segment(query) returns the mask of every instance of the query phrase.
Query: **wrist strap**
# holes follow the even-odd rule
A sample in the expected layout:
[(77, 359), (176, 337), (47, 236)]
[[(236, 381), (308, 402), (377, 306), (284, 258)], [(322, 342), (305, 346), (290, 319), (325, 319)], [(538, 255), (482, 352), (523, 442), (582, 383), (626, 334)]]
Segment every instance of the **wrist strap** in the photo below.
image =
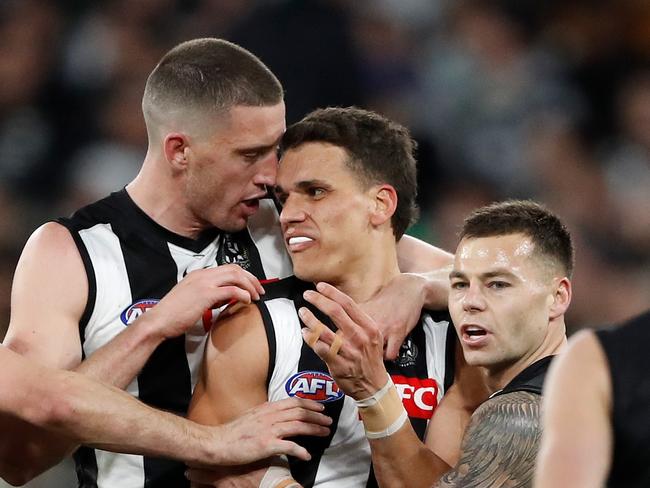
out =
[(388, 380), (385, 386), (369, 397), (365, 399), (356, 401), (357, 406), (365, 428), (367, 439), (376, 439), (390, 436), (399, 430), (407, 420), (408, 416), (392, 380), (388, 374)]

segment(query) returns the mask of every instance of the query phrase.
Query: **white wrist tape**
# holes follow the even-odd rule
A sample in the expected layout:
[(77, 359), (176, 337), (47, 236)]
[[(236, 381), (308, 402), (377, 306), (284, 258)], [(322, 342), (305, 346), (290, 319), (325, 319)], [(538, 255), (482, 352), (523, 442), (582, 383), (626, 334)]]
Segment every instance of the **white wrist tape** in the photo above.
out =
[(300, 488), (300, 484), (295, 480), (293, 478), (288, 468), (277, 466), (270, 466), (267, 470), (260, 483), (259, 488)]
[(356, 401), (356, 404), (364, 424), (367, 439), (376, 439), (390, 436), (399, 430), (407, 420), (408, 416), (397, 391), (389, 375), (388, 380), (385, 386), (383, 387), (370, 397), (365, 399)]

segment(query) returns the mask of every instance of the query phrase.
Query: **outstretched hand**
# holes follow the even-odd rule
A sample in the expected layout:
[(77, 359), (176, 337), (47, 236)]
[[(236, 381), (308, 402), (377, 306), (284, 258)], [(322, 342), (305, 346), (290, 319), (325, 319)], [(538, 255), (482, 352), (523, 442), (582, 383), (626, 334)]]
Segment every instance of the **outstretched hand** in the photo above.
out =
[(383, 363), (383, 334), (372, 319), (347, 295), (327, 283), (317, 283), (317, 291), (306, 291), (303, 297), (329, 317), (339, 330), (336, 334), (319, 321), (311, 311), (304, 307), (299, 310), (300, 317), (307, 327), (303, 329), (303, 337), (319, 357), (325, 361), (338, 386), (348, 395), (355, 399), (367, 398), (383, 387), (386, 382), (386, 370)]

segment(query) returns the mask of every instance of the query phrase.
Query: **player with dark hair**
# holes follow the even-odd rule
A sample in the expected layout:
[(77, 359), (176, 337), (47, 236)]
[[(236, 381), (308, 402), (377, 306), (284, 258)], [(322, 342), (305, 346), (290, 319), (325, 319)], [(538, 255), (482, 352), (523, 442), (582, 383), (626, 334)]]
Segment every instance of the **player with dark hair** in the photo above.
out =
[[(280, 217), (285, 242), (291, 256), (296, 276), (265, 286), (266, 294), (258, 303), (248, 306), (222, 321), (213, 329), (206, 351), (204, 368), (190, 408), (190, 419), (211, 424), (233, 420), (244, 409), (268, 400), (275, 401), (295, 396), (322, 401), (333, 422), (330, 436), (321, 439), (304, 437), (300, 441), (310, 452), (312, 459), (307, 462), (291, 458), (287, 464), (276, 458), (231, 482), (273, 487), (295, 482), (306, 487), (319, 486), (365, 487), (374, 483), (368, 446), (354, 401), (340, 392), (328, 372), (326, 365), (303, 343), (297, 310), (304, 305), (303, 292), (314, 288), (312, 282), (327, 281), (363, 303), (398, 275), (397, 242), (416, 217), (416, 163), (413, 155), (414, 143), (405, 128), (377, 114), (356, 108), (329, 108), (314, 111), (288, 129), (282, 140), (282, 153), (275, 192), (283, 207)], [(423, 311), (419, 325), (406, 337), (397, 360), (386, 362), (386, 366), (407, 404), (411, 421), (421, 438), (438, 403), (453, 379), (454, 367), (455, 335), (447, 314)], [(220, 475), (193, 471), (193, 480), (213, 484)]]
[[(125, 188), (76, 212), (72, 217), (45, 224), (30, 237), (19, 261), (13, 283), (11, 323), (4, 343), (15, 352), (54, 368), (73, 369), (127, 391), (151, 406), (185, 415), (196, 379), (207, 331), (219, 307), (231, 301), (250, 303), (265, 293), (259, 280), (291, 275), (291, 266), (282, 242), (275, 205), (267, 197), (267, 187), (275, 185), (278, 143), (286, 128), (282, 85), (256, 56), (224, 39), (198, 39), (181, 43), (164, 55), (147, 80), (142, 103), (149, 145), (140, 173)], [(80, 487), (109, 486), (130, 487), (187, 486), (183, 464), (158, 458), (115, 454), (85, 447), (75, 452)], [(0, 450), (4, 461), (25, 481), (52, 465), (74, 449), (76, 443), (15, 421), (3, 422)], [(392, 312), (382, 322), (402, 338), (407, 325), (414, 323), (412, 308), (419, 310), (426, 295), (435, 301), (435, 281), (404, 273), (374, 300), (385, 308), (408, 297), (411, 305)], [(408, 256), (433, 270), (446, 263), (449, 255), (418, 243), (406, 242)]]
[[(506, 201), (478, 209), (465, 220), (450, 277), (449, 309), (467, 364), (485, 369), (485, 381), (492, 395), (473, 412), (464, 433), (456, 463), (448, 463), (419, 441), (408, 423), (401, 422), (400, 405), (391, 393), (381, 361), (381, 350), (368, 345), (381, 343), (381, 333), (370, 318), (360, 310), (350, 298), (329, 285), (318, 284), (318, 293), (311, 293), (305, 298), (333, 320), (344, 337), (337, 354), (330, 353), (336, 336), (305, 308), (302, 318), (318, 339), (313, 349), (327, 364), (339, 387), (359, 401), (365, 410), (361, 418), (370, 418), (374, 429), (382, 428), (393, 433), (380, 439), (369, 439), (380, 486), (392, 487), (443, 486), (530, 486), (541, 433), (540, 408), (543, 380), (552, 357), (560, 352), (566, 342), (564, 316), (571, 299), (570, 277), (573, 265), (573, 249), (569, 233), (557, 217), (540, 205), (529, 201)], [(441, 409), (449, 399), (459, 412), (454, 418), (463, 423), (464, 406), (473, 403), (464, 399), (470, 381), (447, 395)], [(431, 427), (427, 435), (428, 444), (440, 434)], [(455, 442), (446, 434), (440, 442)]]

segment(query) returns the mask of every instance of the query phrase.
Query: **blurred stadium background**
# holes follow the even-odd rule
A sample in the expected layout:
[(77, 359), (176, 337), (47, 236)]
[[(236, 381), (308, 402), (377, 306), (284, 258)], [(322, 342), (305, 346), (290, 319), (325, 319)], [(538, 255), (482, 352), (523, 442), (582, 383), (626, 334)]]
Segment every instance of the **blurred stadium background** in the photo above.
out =
[[(289, 123), (313, 109), (329, 105), (356, 105), (381, 112), (409, 126), (419, 144), (421, 220), (409, 233), (453, 251), (458, 224), (469, 209), (505, 197), (535, 198), (563, 216), (575, 238), (577, 251), (573, 301), (568, 317), (569, 331), (616, 322), (650, 307), (650, 3), (646, 0), (111, 0), (0, 0), (0, 339), (4, 334), (10, 311), (10, 284), (17, 259), (27, 237), (38, 225), (120, 188), (136, 174), (146, 150), (146, 133), (139, 109), (145, 78), (163, 53), (177, 43), (194, 37), (215, 36), (232, 40), (256, 53), (278, 76), (285, 86)], [(31, 487), (74, 486), (66, 476), (36, 480)]]

